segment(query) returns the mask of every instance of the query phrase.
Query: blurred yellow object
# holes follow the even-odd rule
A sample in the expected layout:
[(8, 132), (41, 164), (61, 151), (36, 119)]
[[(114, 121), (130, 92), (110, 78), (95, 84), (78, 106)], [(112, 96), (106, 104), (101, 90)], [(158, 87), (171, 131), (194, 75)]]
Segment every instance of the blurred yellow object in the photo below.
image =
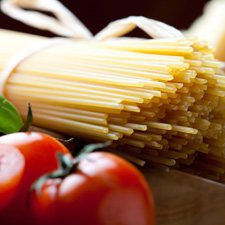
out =
[(196, 36), (200, 39), (207, 40), (211, 45), (215, 46), (215, 57), (221, 61), (225, 61), (225, 1), (223, 0), (211, 0), (211, 1), (207, 3), (204, 9), (204, 13), (198, 18), (196, 20), (185, 33), (189, 36)]

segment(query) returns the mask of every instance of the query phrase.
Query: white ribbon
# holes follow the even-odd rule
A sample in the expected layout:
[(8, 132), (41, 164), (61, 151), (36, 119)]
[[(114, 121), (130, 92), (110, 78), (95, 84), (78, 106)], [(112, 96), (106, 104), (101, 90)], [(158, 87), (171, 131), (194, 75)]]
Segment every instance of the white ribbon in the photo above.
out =
[[(39, 29), (51, 31), (55, 34), (78, 39), (89, 40), (93, 38), (93, 36), (89, 30), (85, 26), (77, 17), (57, 0), (1, 0), (1, 8), (4, 13), (11, 17), (31, 26)], [(146, 18), (141, 16), (130, 16), (130, 17), (118, 20), (112, 22), (95, 36), (94, 39), (99, 41), (108, 39), (108, 38), (121, 36), (131, 31), (135, 28), (138, 27), (148, 34), (150, 36), (154, 38), (164, 38), (183, 37), (184, 35), (178, 30), (173, 27), (161, 22), (151, 19)], [(40, 10), (50, 12), (55, 15), (56, 18), (51, 17), (43, 14), (39, 12), (23, 10), (26, 9)]]
[(100, 41), (105, 40), (112, 37), (118, 37), (126, 34), (131, 31), (137, 27), (147, 33), (150, 37), (155, 38), (167, 38), (184, 37), (184, 35), (178, 30), (173, 27), (161, 22), (141, 16), (130, 16), (130, 17), (118, 20), (112, 22), (95, 36), (94, 39)]
[[(1, 0), (1, 8), (3, 12), (9, 16), (26, 24), (33, 27), (43, 30), (47, 30), (59, 35), (79, 39), (83, 39), (87, 40), (91, 39), (93, 35), (91, 33), (82, 23), (82, 22), (57, 0)], [(25, 9), (40, 10), (52, 13), (56, 18), (51, 17), (41, 13), (40, 12), (24, 10)]]

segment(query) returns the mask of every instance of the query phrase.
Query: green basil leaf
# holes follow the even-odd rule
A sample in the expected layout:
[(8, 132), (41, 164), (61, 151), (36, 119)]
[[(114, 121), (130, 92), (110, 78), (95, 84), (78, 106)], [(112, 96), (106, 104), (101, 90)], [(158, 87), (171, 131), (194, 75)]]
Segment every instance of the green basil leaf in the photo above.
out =
[(0, 132), (6, 134), (17, 132), (20, 130), (23, 125), (23, 122), (17, 110), (13, 105), (13, 104), (8, 101), (2, 96), (0, 94)]

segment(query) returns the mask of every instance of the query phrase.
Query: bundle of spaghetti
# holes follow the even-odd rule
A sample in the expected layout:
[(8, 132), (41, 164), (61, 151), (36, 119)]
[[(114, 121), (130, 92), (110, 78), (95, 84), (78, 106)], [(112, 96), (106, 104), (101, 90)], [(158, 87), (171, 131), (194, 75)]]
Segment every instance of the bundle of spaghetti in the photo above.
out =
[[(178, 38), (152, 39), (126, 38), (120, 37), (101, 42), (93, 41), (70, 41), (66, 40), (57, 45), (49, 46), (31, 55), (16, 66), (7, 81), (5, 87), (5, 95), (16, 107), (24, 119), (26, 115), (27, 102), (31, 103), (34, 116), (34, 125), (56, 131), (87, 140), (101, 141), (112, 140), (113, 144), (108, 149), (124, 156), (136, 163), (142, 165), (146, 162), (156, 167), (166, 170), (170, 167), (193, 173), (221, 182), (225, 182), (225, 87), (225, 77), (220, 67), (220, 62), (214, 58), (212, 47), (208, 46), (207, 42), (188, 37)], [(0, 50), (0, 69), (3, 70), (10, 58), (23, 49), (38, 42), (44, 41), (48, 38), (2, 30), (0, 31)]]

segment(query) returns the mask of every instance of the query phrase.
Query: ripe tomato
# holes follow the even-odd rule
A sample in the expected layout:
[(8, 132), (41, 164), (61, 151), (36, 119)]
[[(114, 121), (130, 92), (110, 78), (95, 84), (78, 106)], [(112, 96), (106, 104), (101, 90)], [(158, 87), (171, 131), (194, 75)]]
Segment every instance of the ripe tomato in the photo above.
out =
[(19, 189), (17, 192), (15, 197), (11, 203), (0, 213), (0, 217), (1, 225), (16, 224), (24, 225), (27, 224), (31, 224), (29, 216), (29, 209), (27, 203), (27, 198), (31, 184), (37, 179), (44, 174), (52, 171), (58, 169), (58, 164), (56, 156), (56, 152), (60, 152), (70, 154), (68, 149), (61, 144), (60, 142), (48, 135), (40, 133), (32, 132), (18, 132), (0, 137), (0, 143), (10, 144), (10, 145), (18, 148), (23, 155), (25, 159), (25, 167), (24, 172)]
[(47, 179), (38, 194), (34, 190), (30, 196), (30, 206), (36, 222), (39, 225), (61, 225), (65, 224), (88, 225), (150, 225), (154, 224), (154, 207), (152, 194), (146, 181), (143, 176), (133, 165), (121, 158), (110, 153), (102, 152), (94, 152), (87, 155), (78, 165), (77, 170), (64, 178)]
[(2, 211), (10, 202), (13, 198), (17, 190), (20, 183), (21, 178), (23, 174), (25, 165), (25, 161), (23, 156), (18, 149), (12, 146), (4, 144), (0, 144), (0, 211)]

